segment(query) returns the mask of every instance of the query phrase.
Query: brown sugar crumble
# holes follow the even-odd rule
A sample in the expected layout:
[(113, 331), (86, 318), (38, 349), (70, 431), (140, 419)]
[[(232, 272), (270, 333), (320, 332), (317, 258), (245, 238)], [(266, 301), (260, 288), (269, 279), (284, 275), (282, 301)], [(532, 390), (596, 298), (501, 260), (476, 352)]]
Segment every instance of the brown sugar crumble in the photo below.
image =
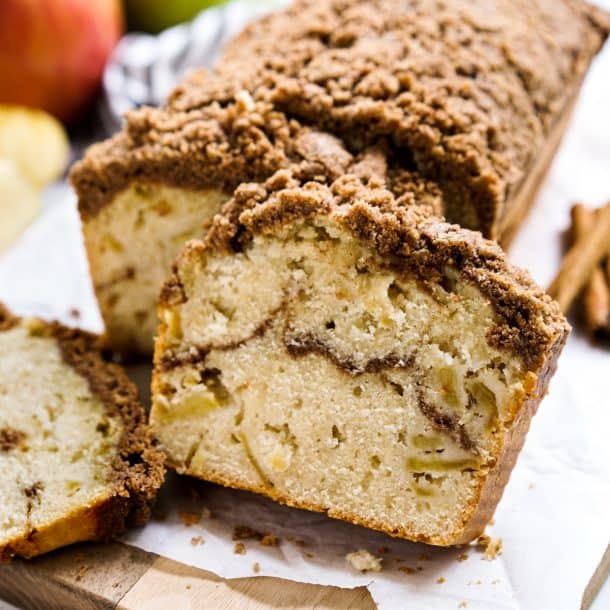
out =
[(246, 554), (246, 548), (243, 542), (236, 542), (234, 546), (234, 552), (235, 554), (242, 555)]
[(190, 544), (193, 546), (199, 546), (203, 544), (205, 542), (202, 536), (195, 536), (191, 538)]
[(7, 427), (0, 429), (0, 451), (7, 452), (20, 446), (26, 438), (26, 434), (20, 431)]

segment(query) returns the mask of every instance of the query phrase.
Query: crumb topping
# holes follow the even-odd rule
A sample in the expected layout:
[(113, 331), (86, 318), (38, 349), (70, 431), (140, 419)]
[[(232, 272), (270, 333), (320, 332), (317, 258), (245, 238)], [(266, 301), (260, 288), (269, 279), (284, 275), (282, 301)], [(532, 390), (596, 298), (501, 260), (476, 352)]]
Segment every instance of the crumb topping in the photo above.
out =
[(195, 75), (173, 93), (169, 106), (178, 112), (189, 111), (226, 98), (232, 87), (247, 87), (255, 98), (269, 101), (289, 116), (341, 136), (353, 152), (382, 139), (403, 156), (403, 162), (440, 183), (446, 194), (450, 218), (465, 207), (472, 207), (476, 216), (470, 223), (487, 233), (502, 214), (504, 203), (518, 187), (542, 147), (543, 142), (567, 100), (567, 92), (576, 85), (607, 34), (609, 21), (583, 3), (570, 0), (502, 0), (466, 2), (459, 0), (434, 3), (418, 0), (398, 5), (390, 0), (324, 0), (298, 0), (286, 9), (250, 25), (229, 47), (218, 65), (219, 84), (210, 87)]
[[(541, 150), (546, 137), (610, 28), (610, 17), (578, 0), (502, 0), (467, 2), (460, 0), (437, 2), (432, 11), (428, 1), (416, 0), (398, 5), (390, 0), (299, 0), (287, 8), (250, 25), (227, 49), (214, 75), (206, 71), (194, 72), (174, 91), (165, 109), (141, 109), (128, 114), (125, 130), (105, 143), (94, 145), (70, 175), (78, 195), (83, 218), (91, 217), (132, 181), (162, 182), (191, 189), (216, 188), (230, 193), (241, 182), (262, 181), (281, 168), (303, 159), (315, 160), (316, 146), (329, 136), (316, 135), (313, 148), (305, 142), (316, 129), (340, 136), (347, 148), (333, 159), (336, 174), (350, 153), (357, 154), (367, 147), (381, 145), (391, 166), (422, 175), (442, 189), (446, 217), (493, 236), (507, 200), (516, 192)], [(400, 196), (413, 185), (396, 180), (387, 185)]]

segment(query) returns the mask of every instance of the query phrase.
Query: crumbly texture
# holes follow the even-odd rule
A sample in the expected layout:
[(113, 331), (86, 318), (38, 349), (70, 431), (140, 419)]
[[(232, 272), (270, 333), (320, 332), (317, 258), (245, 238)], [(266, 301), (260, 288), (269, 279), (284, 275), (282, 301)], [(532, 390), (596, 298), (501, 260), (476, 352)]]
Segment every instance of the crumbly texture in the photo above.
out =
[(398, 4), (391, 0), (298, 0), (287, 8), (252, 24), (229, 47), (216, 68), (220, 76), (215, 86), (203, 86), (197, 74), (176, 90), (169, 103), (174, 112), (188, 112), (229, 96), (234, 87), (248, 88), (256, 99), (268, 100), (289, 116), (341, 136), (350, 150), (357, 151), (373, 142), (386, 141), (401, 163), (438, 182), (444, 191), (448, 219), (497, 239), (505, 209), (542, 152), (546, 140), (593, 57), (607, 35), (610, 22), (607, 15), (577, 0), (454, 0), (434, 2), (418, 0)]
[(150, 516), (150, 506), (163, 479), (163, 456), (154, 447), (143, 409), (137, 398), (137, 391), (121, 368), (103, 360), (96, 337), (77, 330), (34, 319), (20, 320), (0, 306), (0, 340), (3, 356), (0, 368), (0, 436), (3, 440), (0, 447), (0, 459), (3, 476), (3, 505), (0, 509), (0, 558), (5, 561), (16, 555), (28, 558), (74, 542), (86, 540), (109, 540), (129, 526), (143, 524)]
[[(591, 60), (609, 31), (609, 16), (579, 0), (453, 0), (438, 2), (415, 0), (397, 5), (391, 0), (299, 0), (286, 9), (252, 24), (231, 44), (218, 65), (216, 77), (207, 72), (195, 72), (173, 93), (166, 108), (159, 110), (144, 109), (128, 114), (125, 131), (107, 142), (93, 147), (71, 173), (85, 219), (112, 201), (112, 197), (137, 179), (193, 189), (213, 188), (229, 193), (241, 182), (264, 179), (300, 155), (293, 141), (303, 123), (339, 135), (354, 154), (372, 144), (385, 143), (393, 164), (422, 174), (442, 186), (446, 216), (453, 222), (482, 231), (488, 237), (499, 238), (504, 215), (545, 146), (546, 141), (579, 85)], [(256, 120), (243, 116), (243, 111), (254, 109)]]
[[(79, 197), (79, 210), (82, 218), (86, 221), (93, 217), (119, 193), (135, 182), (145, 185), (159, 183), (193, 190), (210, 189), (230, 194), (242, 182), (264, 180), (277, 170), (303, 158), (315, 155), (309, 134), (296, 120), (290, 120), (267, 103), (255, 103), (249, 94), (239, 89), (233, 89), (231, 99), (212, 103), (204, 108), (186, 112), (176, 112), (169, 108), (144, 108), (128, 113), (125, 130), (110, 139), (90, 147), (82, 161), (76, 163), (71, 171), (71, 181)], [(212, 77), (205, 74), (204, 81), (210, 80), (211, 87)], [(336, 168), (340, 171), (342, 158)]]
[(346, 175), (327, 185), (298, 167), (280, 171), (263, 184), (242, 185), (214, 222), (205, 240), (187, 245), (161, 295), (159, 334), (156, 343), (151, 424), (171, 464), (179, 471), (230, 486), (257, 491), (285, 503), (379, 529), (396, 536), (439, 545), (459, 544), (477, 537), (493, 513), (569, 330), (557, 307), (524, 273), (510, 267), (498, 246), (471, 232), (439, 221), (425, 208), (400, 205), (378, 176)]

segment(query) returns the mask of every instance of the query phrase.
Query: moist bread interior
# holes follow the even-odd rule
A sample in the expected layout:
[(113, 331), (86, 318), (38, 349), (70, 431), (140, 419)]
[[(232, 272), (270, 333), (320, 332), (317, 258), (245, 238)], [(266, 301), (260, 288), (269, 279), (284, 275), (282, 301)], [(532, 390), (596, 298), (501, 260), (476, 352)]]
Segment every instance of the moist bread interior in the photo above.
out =
[(214, 189), (191, 190), (172, 187), (156, 183), (134, 183), (115, 196), (112, 206), (106, 206), (82, 226), (95, 291), (106, 326), (106, 332), (113, 348), (124, 353), (152, 353), (157, 320), (155, 309), (160, 288), (180, 250), (189, 239), (203, 236), (211, 219), (228, 197), (223, 191)]
[(535, 394), (536, 378), (517, 355), (491, 346), (488, 340), (496, 321), (490, 300), (450, 268), (443, 269), (443, 282), (426, 281), (395, 269), (390, 258), (380, 257), (328, 216), (318, 216), (255, 236), (247, 249), (229, 256), (207, 251), (200, 243), (190, 244), (176, 264), (183, 292), (180, 304), (161, 304), (161, 334), (157, 343), (152, 426), (171, 463), (181, 472), (233, 486), (259, 491), (290, 504), (318, 510), (405, 537), (440, 544), (454, 543), (475, 510), (485, 478), (494, 467), (516, 413), (527, 398)]
[(30, 535), (33, 531), (42, 530), (75, 511), (100, 504), (109, 499), (115, 491), (109, 483), (120, 439), (125, 430), (121, 418), (110, 418), (100, 398), (92, 394), (86, 379), (65, 362), (54, 336), (36, 336), (39, 322), (33, 321), (30, 326), (19, 325), (0, 333), (0, 463), (1, 478), (0, 527), (0, 548), (8, 541)]

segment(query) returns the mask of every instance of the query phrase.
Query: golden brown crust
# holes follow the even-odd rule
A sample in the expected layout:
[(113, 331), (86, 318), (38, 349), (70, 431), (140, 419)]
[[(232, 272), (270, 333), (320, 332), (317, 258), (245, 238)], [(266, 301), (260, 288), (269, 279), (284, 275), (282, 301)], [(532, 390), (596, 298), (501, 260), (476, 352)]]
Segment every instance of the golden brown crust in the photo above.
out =
[[(94, 335), (53, 322), (35, 320), (35, 333), (54, 338), (66, 363), (87, 380), (92, 393), (100, 398), (110, 418), (120, 417), (123, 422), (123, 432), (119, 441), (118, 451), (112, 465), (107, 498), (98, 504), (77, 510), (45, 529), (32, 531), (25, 537), (11, 542), (0, 548), (0, 560), (7, 560), (15, 554), (28, 558), (77, 541), (90, 540), (107, 541), (123, 532), (127, 527), (141, 525), (149, 519), (151, 506), (164, 477), (164, 456), (155, 447), (142, 405), (139, 401), (136, 388), (121, 367), (104, 359), (99, 338)], [(20, 323), (20, 319), (14, 316), (0, 304), (0, 331), (9, 329), (4, 323), (9, 320), (12, 327)]]
[(483, 485), (473, 513), (456, 543), (461, 544), (467, 543), (479, 536), (493, 516), (526, 438), (530, 423), (547, 391), (549, 383), (556, 370), (559, 357), (567, 339), (567, 333), (557, 341), (548, 354), (542, 370), (538, 373), (535, 391), (530, 394), (521, 405), (514, 405), (514, 410), (516, 417), (504, 440), (502, 452), (498, 458), (496, 466), (489, 472)]

